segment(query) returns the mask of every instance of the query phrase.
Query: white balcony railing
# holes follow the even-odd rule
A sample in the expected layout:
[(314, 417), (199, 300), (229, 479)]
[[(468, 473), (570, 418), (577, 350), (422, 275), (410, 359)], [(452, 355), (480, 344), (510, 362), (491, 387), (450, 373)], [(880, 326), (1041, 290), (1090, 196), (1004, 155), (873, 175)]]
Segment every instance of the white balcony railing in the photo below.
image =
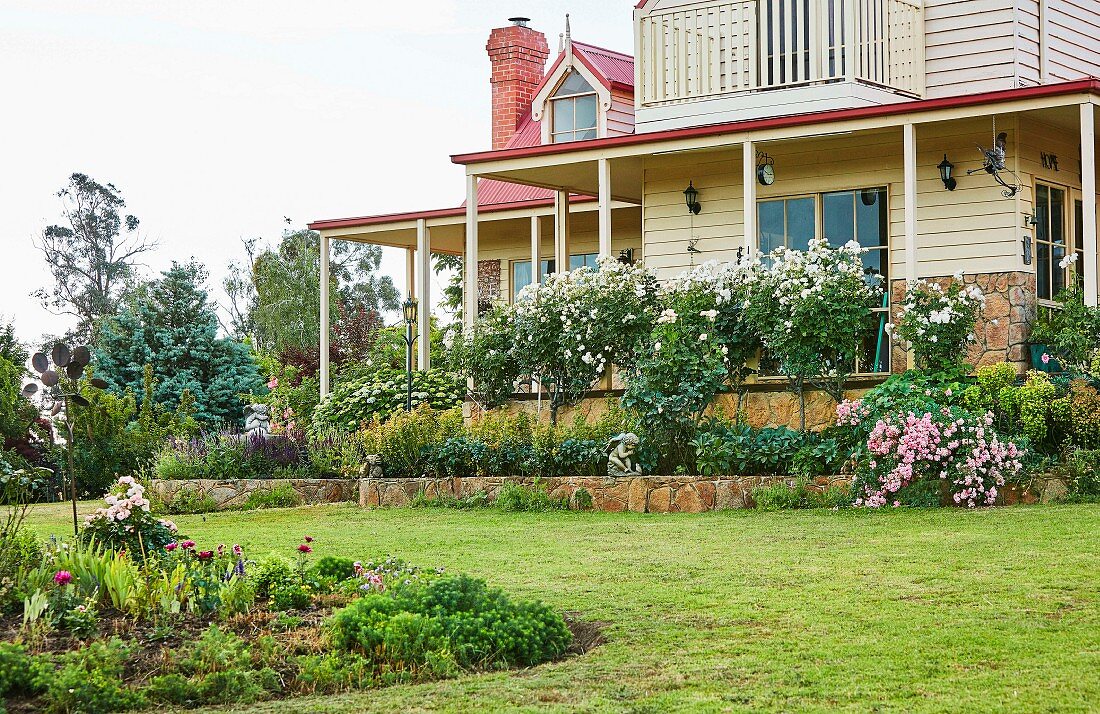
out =
[(743, 0), (683, 5), (642, 15), (637, 30), (641, 106), (653, 106), (732, 93), (837, 81), (858, 81), (917, 96), (923, 92), (924, 28), (920, 0)]

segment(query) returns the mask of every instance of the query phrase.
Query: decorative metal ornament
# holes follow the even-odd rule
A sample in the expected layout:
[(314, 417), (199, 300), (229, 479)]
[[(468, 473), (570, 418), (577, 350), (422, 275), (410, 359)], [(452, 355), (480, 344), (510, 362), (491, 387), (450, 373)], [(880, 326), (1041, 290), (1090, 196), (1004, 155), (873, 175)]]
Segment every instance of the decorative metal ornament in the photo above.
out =
[[(979, 144), (977, 148), (983, 156), (983, 164), (980, 168), (967, 170), (967, 176), (984, 171), (992, 176), (997, 183), (1005, 188), (1002, 195), (1007, 198), (1013, 197), (1019, 190), (1021, 181), (1018, 175), (1007, 168), (1006, 161), (1007, 133), (1003, 132), (998, 133), (996, 129), (996, 118), (993, 116), (993, 133), (995, 138), (993, 146), (988, 150), (983, 149)], [(1010, 184), (1001, 174), (1009, 174), (1016, 182)]]

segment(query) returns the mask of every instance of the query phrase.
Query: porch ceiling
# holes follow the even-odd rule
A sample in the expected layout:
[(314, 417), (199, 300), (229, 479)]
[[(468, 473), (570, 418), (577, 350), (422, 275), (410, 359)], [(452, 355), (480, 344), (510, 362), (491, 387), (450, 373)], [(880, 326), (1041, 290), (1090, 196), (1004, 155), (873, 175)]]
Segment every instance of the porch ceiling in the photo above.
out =
[[(499, 173), (487, 173), (482, 175), (489, 178), (555, 190), (566, 190), (572, 193), (596, 197), (598, 193), (598, 159), (593, 158), (572, 163), (547, 166), (532, 166)], [(644, 160), (641, 155), (611, 159), (611, 192), (613, 200), (640, 205), (642, 201)]]

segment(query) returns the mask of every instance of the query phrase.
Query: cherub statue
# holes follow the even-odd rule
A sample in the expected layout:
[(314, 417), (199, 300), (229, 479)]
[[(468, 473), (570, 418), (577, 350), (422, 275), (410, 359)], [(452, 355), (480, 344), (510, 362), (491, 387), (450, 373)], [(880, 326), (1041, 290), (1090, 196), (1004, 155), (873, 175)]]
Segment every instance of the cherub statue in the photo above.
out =
[(635, 453), (639, 444), (639, 437), (633, 433), (620, 433), (610, 439), (605, 449), (608, 456), (608, 477), (624, 477), (641, 476), (641, 466), (635, 462)]
[(249, 404), (244, 409), (245, 423), (244, 425), (245, 433), (250, 436), (260, 436), (266, 439), (270, 434), (270, 409), (268, 404)]

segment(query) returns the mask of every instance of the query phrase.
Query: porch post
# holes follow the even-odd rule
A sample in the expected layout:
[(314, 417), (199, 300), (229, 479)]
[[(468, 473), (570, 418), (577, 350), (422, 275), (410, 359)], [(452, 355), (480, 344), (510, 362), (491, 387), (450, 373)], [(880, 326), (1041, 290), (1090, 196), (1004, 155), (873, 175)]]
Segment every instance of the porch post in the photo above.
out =
[(478, 212), (477, 179), (476, 175), (468, 175), (467, 181), (466, 224), (465, 228), (464, 291), (463, 323), (468, 332), (472, 329), (476, 321), (478, 304)]
[(599, 214), (598, 218), (599, 254), (600, 258), (610, 257), (612, 248), (611, 177), (610, 161), (601, 157), (598, 161), (598, 206)]
[(569, 268), (568, 240), (569, 228), (569, 192), (560, 190), (555, 192), (554, 211), (555, 209), (554, 238), (555, 272), (568, 272)]
[(416, 278), (417, 286), (416, 294), (419, 300), (418, 321), (418, 370), (425, 371), (430, 369), (431, 323), (431, 299), (430, 288), (431, 266), (430, 233), (425, 219), (418, 219), (417, 224), (417, 244), (418, 270)]
[[(530, 222), (531, 258), (531, 268), (532, 284), (539, 285), (541, 278), (541, 226), (540, 217), (536, 215), (531, 217)], [(514, 284), (512, 288), (514, 295), (516, 291)]]
[(416, 257), (415, 248), (409, 246), (406, 250), (406, 291), (409, 296), (413, 297), (417, 297), (415, 275)]
[(751, 258), (755, 248), (757, 233), (757, 216), (756, 209), (757, 185), (755, 167), (755, 150), (753, 141), (747, 140), (742, 143), (743, 157), (743, 202), (744, 254), (745, 258)]
[(916, 235), (917, 231), (916, 210), (917, 179), (916, 174), (916, 145), (915, 124), (906, 122), (903, 126), (904, 198), (904, 231), (905, 278), (907, 282), (916, 282), (917, 275)]
[(1080, 107), (1080, 129), (1082, 186), (1083, 238), (1082, 242), (1083, 258), (1084, 299), (1087, 305), (1097, 306), (1097, 272), (1096, 171), (1095, 138), (1095, 117), (1092, 103), (1082, 103)]
[(320, 239), (320, 303), (319, 352), (320, 390), (321, 399), (326, 398), (330, 392), (330, 366), (329, 362), (330, 342), (330, 311), (329, 307), (330, 293), (330, 238), (322, 232)]

